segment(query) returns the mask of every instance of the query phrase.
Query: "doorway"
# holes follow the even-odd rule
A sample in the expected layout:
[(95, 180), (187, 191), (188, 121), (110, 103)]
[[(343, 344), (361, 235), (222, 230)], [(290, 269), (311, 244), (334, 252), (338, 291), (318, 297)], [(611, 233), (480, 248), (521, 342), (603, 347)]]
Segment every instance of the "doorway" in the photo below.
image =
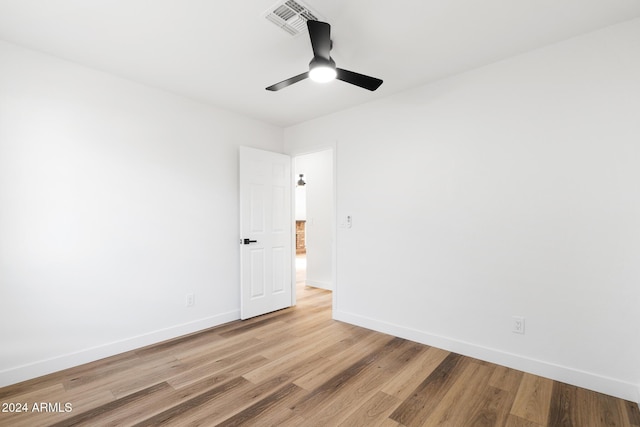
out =
[(295, 245), (296, 251), (295, 262), (296, 294), (308, 287), (334, 291), (334, 241), (335, 229), (334, 164), (334, 149), (325, 150), (294, 156), (293, 169), (295, 180), (294, 186), (295, 226)]

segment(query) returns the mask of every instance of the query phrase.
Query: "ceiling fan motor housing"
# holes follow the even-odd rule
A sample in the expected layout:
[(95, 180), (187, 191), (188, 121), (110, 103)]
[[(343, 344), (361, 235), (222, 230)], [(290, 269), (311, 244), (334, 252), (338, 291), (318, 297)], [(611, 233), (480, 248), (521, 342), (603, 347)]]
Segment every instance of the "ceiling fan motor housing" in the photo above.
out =
[(320, 57), (314, 57), (309, 64), (309, 69), (312, 70), (319, 67), (326, 67), (334, 69), (336, 68), (336, 64), (334, 60), (331, 58), (328, 60), (324, 58)]

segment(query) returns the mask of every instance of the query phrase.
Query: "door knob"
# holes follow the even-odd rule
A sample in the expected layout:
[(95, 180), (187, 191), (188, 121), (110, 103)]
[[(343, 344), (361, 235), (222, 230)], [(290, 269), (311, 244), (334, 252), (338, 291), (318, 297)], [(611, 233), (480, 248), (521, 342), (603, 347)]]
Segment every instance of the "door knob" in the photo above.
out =
[(248, 244), (253, 243), (257, 243), (257, 240), (251, 240), (247, 238), (245, 238), (243, 242), (245, 245)]

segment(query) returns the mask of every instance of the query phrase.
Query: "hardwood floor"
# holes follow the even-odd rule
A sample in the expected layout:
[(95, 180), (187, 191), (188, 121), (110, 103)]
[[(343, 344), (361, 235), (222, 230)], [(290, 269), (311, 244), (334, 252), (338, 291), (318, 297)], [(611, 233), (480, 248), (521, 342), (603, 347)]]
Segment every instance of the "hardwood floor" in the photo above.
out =
[[(635, 403), (619, 399), (332, 320), (330, 292), (298, 285), (298, 306), (246, 321), (239, 321), (191, 335), (0, 389), (0, 403), (27, 403), (27, 413), (0, 413), (0, 426), (160, 426), (379, 426), (573, 426), (577, 427), (622, 426), (640, 427), (640, 411)], [(34, 412), (40, 402), (50, 403), (48, 411)], [(70, 403), (71, 411), (65, 413), (65, 403)]]

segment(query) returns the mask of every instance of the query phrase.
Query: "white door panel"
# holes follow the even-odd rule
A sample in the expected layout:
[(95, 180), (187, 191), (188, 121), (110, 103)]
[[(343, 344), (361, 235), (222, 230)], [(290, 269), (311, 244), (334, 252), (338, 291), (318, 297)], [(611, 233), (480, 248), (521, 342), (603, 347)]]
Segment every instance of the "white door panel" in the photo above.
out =
[(285, 155), (246, 147), (240, 147), (240, 223), (241, 251), (241, 318), (245, 319), (291, 306), (292, 302), (291, 262), (292, 258), (291, 231), (291, 158)]

